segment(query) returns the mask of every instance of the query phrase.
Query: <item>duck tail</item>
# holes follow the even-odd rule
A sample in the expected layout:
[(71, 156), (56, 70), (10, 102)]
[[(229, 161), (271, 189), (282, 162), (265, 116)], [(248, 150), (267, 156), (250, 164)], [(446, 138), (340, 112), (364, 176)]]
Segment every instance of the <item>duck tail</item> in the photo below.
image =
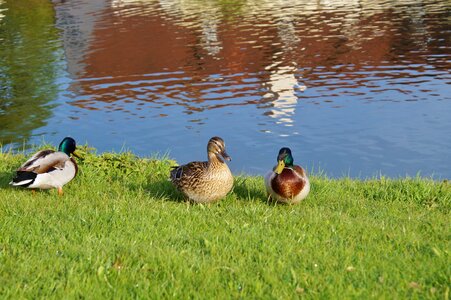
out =
[(173, 166), (171, 167), (170, 176), (170, 180), (176, 180), (181, 178), (183, 170), (181, 167), (182, 166)]
[(11, 185), (15, 186), (19, 186), (26, 187), (32, 184), (35, 180), (37, 176), (37, 174), (33, 172), (25, 171), (18, 171), (17, 170), (16, 175), (10, 183)]

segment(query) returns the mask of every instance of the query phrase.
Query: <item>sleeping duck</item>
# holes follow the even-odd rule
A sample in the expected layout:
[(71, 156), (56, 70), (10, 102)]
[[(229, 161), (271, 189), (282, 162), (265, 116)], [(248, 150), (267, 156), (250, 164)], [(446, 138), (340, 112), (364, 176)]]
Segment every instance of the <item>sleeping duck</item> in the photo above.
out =
[(270, 171), (269, 171), (265, 177), (265, 185), (269, 197), (277, 201), (289, 204), (295, 204), (306, 198), (310, 190), (310, 184), (306, 172), (302, 167), (293, 164), (293, 159), (291, 151), (289, 148), (281, 148), (277, 158), (278, 164)]
[(19, 186), (29, 188), (49, 189), (54, 188), (58, 188), (58, 194), (62, 196), (63, 192), (62, 187), (76, 176), (78, 169), (76, 162), (70, 155), (72, 154), (77, 157), (79, 156), (74, 153), (76, 149), (76, 143), (74, 139), (70, 137), (65, 137), (59, 145), (57, 153), (53, 150), (42, 150), (36, 153), (17, 170), (15, 176), (10, 184), (14, 186)]
[(225, 151), (225, 144), (222, 138), (218, 137), (212, 137), (209, 141), (207, 147), (208, 161), (200, 162), (191, 162), (187, 164), (173, 168), (170, 173), (170, 179), (175, 186), (192, 201), (199, 203), (209, 203), (224, 198), (233, 186), (233, 177), (231, 172), (224, 160), (230, 161), (231, 159)]

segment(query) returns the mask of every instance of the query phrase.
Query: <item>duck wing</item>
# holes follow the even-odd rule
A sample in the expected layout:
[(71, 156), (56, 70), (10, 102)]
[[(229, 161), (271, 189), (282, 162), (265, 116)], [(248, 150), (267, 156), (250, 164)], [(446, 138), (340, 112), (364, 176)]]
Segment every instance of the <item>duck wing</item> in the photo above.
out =
[(174, 183), (181, 181), (185, 178), (200, 177), (208, 168), (208, 162), (193, 162), (180, 166), (173, 167), (173, 168), (170, 173), (171, 179)]
[(296, 174), (303, 178), (305, 178), (307, 176), (307, 172), (301, 167), (299, 165), (295, 165), (293, 168), (293, 170), (294, 170)]
[(69, 159), (69, 156), (62, 152), (56, 152), (53, 150), (42, 150), (33, 155), (30, 159), (25, 162), (17, 171), (20, 172), (33, 172), (37, 174), (40, 174), (52, 171), (52, 170), (61, 169), (64, 167), (65, 163)]

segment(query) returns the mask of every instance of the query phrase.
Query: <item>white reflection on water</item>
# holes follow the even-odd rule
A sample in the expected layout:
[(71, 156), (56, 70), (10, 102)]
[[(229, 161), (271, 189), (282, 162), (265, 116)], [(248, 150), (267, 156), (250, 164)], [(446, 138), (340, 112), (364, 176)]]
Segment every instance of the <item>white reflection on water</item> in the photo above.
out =
[(298, 90), (304, 91), (306, 87), (299, 84), (294, 74), (297, 68), (287, 66), (285, 67), (278, 67), (275, 69), (268, 67), (270, 70), (270, 80), (265, 84), (270, 93), (265, 94), (263, 97), (272, 98), (272, 104), (274, 108), (270, 110), (269, 116), (277, 119), (277, 124), (283, 124), (286, 126), (293, 126), (293, 117), (295, 113), (296, 106), (298, 99), (296, 92)]
[[(2, 20), (5, 16), (3, 12), (4, 12), (8, 9), (6, 8), (0, 8), (0, 22), (2, 22)], [(4, 0), (0, 0), (0, 5), (2, 5), (6, 2)], [(1, 41), (1, 37), (0, 39)]]

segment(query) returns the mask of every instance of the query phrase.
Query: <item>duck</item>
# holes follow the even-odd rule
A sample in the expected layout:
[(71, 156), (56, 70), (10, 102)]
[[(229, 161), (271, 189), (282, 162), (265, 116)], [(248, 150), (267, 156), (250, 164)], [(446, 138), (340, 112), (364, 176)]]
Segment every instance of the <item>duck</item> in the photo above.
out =
[(277, 158), (278, 164), (265, 175), (265, 184), (268, 197), (276, 201), (287, 204), (296, 204), (306, 198), (310, 190), (310, 183), (305, 170), (300, 165), (294, 165), (294, 162), (291, 150), (287, 147), (283, 147), (279, 151)]
[(76, 175), (78, 171), (77, 163), (71, 154), (79, 158), (79, 156), (75, 153), (76, 147), (76, 143), (74, 139), (70, 137), (66, 137), (59, 143), (58, 152), (50, 149), (42, 150), (36, 153), (18, 168), (13, 179), (9, 185), (33, 189), (50, 189), (54, 188), (58, 189), (58, 193), (61, 197), (63, 194), (63, 186), (72, 180)]
[(231, 157), (227, 154), (224, 141), (221, 137), (215, 136), (210, 139), (207, 145), (207, 149), (208, 161), (196, 161), (183, 165), (173, 167), (170, 173), (170, 180), (174, 186), (193, 202), (198, 203), (209, 203), (217, 201), (225, 197), (231, 190), (233, 186), (233, 176), (225, 161), (231, 161)]

